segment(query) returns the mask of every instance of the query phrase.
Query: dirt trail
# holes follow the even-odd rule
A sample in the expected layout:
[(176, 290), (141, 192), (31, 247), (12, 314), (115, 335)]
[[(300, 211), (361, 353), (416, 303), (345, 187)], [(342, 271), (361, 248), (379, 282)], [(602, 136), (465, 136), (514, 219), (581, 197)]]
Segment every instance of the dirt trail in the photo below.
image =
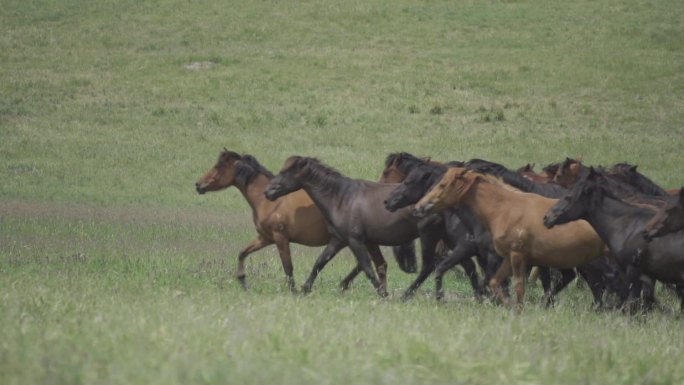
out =
[(15, 200), (11, 201), (0, 201), (0, 218), (7, 216), (17, 218), (35, 219), (42, 218), (57, 218), (71, 220), (99, 221), (125, 223), (142, 223), (171, 224), (181, 222), (187, 225), (204, 225), (233, 226), (237, 224), (250, 224), (250, 216), (248, 212), (221, 211), (212, 209), (184, 208), (175, 208), (163, 207), (159, 208), (128, 206), (116, 207), (103, 207), (84, 204), (20, 201)]

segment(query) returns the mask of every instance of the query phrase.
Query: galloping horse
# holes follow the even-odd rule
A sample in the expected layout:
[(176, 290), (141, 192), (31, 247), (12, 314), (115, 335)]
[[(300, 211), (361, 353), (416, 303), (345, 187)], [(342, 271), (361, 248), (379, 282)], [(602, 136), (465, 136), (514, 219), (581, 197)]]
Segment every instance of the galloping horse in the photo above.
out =
[[(616, 266), (608, 258), (604, 257), (593, 260), (584, 266), (577, 266), (576, 270), (587, 282), (594, 299), (594, 305), (598, 307), (602, 306), (604, 292), (608, 291), (614, 293), (619, 297), (621, 302), (627, 298), (626, 284), (621, 278)], [(466, 168), (479, 173), (488, 174), (502, 179), (504, 183), (522, 191), (537, 194), (547, 198), (557, 199), (567, 194), (568, 190), (555, 182), (549, 181), (542, 183), (530, 180), (498, 163), (479, 159), (473, 159), (465, 163)], [(551, 289), (545, 279), (548, 283), (549, 267), (545, 266), (539, 266), (540, 277), (546, 293), (551, 295), (546, 298), (553, 300), (553, 296), (565, 288), (576, 276), (575, 269), (560, 269), (561, 279), (555, 283)], [(547, 165), (544, 169), (547, 175), (556, 175), (561, 168), (577, 163), (579, 161), (567, 158), (565, 162)]]
[(645, 226), (644, 235), (648, 241), (649, 240), (671, 233), (680, 231), (684, 229), (684, 187), (679, 192), (678, 196), (671, 199), (667, 202)]
[(237, 277), (244, 288), (246, 288), (244, 261), (250, 254), (274, 243), (278, 250), (289, 288), (294, 291), (295, 287), (289, 242), (293, 242), (309, 246), (321, 246), (326, 244), (330, 238), (322, 215), (305, 192), (297, 192), (275, 202), (264, 199), (263, 191), (274, 176), (251, 155), (242, 155), (225, 149), (220, 154), (217, 162), (196, 184), (196, 190), (200, 195), (208, 191), (215, 191), (234, 186), (240, 191), (252, 209), (253, 219), (258, 236), (239, 252), (238, 259)]
[[(208, 191), (216, 191), (235, 186), (242, 194), (252, 209), (253, 220), (258, 236), (238, 253), (238, 265), (236, 274), (243, 288), (247, 287), (245, 276), (244, 261), (250, 254), (274, 243), (278, 250), (288, 284), (291, 290), (295, 290), (291, 257), (289, 243), (292, 242), (308, 246), (322, 246), (328, 243), (330, 238), (324, 218), (309, 196), (303, 190), (272, 202), (264, 198), (264, 190), (273, 177), (272, 173), (265, 168), (251, 155), (242, 155), (226, 149), (220, 153), (217, 163), (195, 184), (197, 192), (202, 195)], [(415, 254), (408, 252), (400, 252), (394, 251), (401, 269), (408, 272), (415, 271)]]
[[(652, 279), (675, 284), (680, 298), (682, 310), (684, 310), (684, 246), (684, 236), (679, 233), (671, 233), (648, 242), (644, 237), (643, 229), (648, 221), (652, 219), (661, 201), (646, 197), (633, 197), (629, 203), (612, 190), (606, 177), (590, 168), (589, 173), (575, 184), (571, 193), (557, 202), (548, 212), (544, 218), (544, 225), (550, 228), (558, 224), (570, 224), (579, 219), (587, 220), (610, 248), (613, 254), (626, 271), (631, 284), (630, 298), (636, 298), (641, 290), (641, 275), (644, 274)], [(650, 307), (651, 303), (647, 302), (645, 306)], [(651, 300), (646, 295), (644, 299)]]
[(586, 264), (602, 254), (606, 246), (586, 221), (579, 221), (567, 224), (560, 228), (547, 230), (542, 223), (543, 216), (557, 200), (543, 197), (536, 194), (521, 192), (501, 182), (498, 178), (456, 167), (448, 170), (438, 184), (415, 205), (416, 214), (439, 211), (452, 206), (467, 205), (490, 231), (496, 250), (504, 259), (502, 265), (489, 283), (492, 290), (502, 302), (506, 302), (500, 283), (512, 273), (518, 306), (522, 306), (525, 290), (526, 265), (533, 264), (567, 269)]
[(384, 262), (378, 245), (395, 245), (404, 244), (420, 236), (423, 262), (419, 275), (405, 293), (404, 298), (410, 297), (419, 285), (434, 269), (434, 257), (435, 245), (441, 237), (439, 230), (442, 226), (440, 218), (434, 216), (425, 220), (421, 220), (412, 215), (411, 209), (407, 208), (393, 212), (386, 211), (382, 202), (391, 191), (395, 188), (397, 184), (385, 184), (346, 177), (314, 158), (293, 156), (286, 160), (280, 172), (271, 182), (265, 192), (267, 199), (273, 200), (295, 191), (304, 190), (310, 196), (325, 218), (332, 237), (316, 262), (308, 279), (302, 288), (304, 292), (310, 291), (316, 276), (333, 257), (344, 247), (349, 246), (357, 260), (357, 272), (363, 271), (381, 296), (387, 295), (385, 269), (375, 265), (381, 280), (378, 280), (371, 268), (368, 252), (375, 260)]

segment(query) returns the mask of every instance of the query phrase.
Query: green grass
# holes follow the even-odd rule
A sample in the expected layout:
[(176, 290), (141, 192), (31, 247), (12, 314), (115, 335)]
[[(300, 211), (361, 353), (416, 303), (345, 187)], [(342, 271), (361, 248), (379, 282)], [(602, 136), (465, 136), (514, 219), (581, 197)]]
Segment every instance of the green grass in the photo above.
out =
[[(471, 301), (468, 285), (458, 272), (447, 278), (448, 303), (438, 306), (430, 296), (433, 282), (428, 281), (416, 299), (404, 304), (397, 299), (413, 278), (390, 265), (391, 299), (378, 300), (367, 280), (359, 279), (350, 293), (339, 294), (336, 284), (352, 266), (351, 255), (345, 251), (321, 274), (310, 297), (290, 295), (274, 248), (261, 251), (248, 260), (249, 293), (241, 291), (233, 278), (238, 250), (254, 237), (247, 205), (235, 190), (198, 197), (193, 182), (213, 164), (221, 148), (250, 153), (275, 172), (291, 154), (316, 156), (349, 176), (377, 179), (387, 153), (403, 150), (441, 160), (489, 159), (515, 168), (527, 163), (545, 164), (580, 155), (591, 165), (628, 161), (664, 187), (684, 186), (681, 167), (684, 138), (684, 4), (680, 1), (349, 1), (149, 1), (7, 0), (0, 17), (0, 289), (0, 384), (54, 383), (333, 383), (677, 383), (684, 377), (678, 361), (683, 339), (673, 296), (663, 289), (657, 293), (667, 310), (643, 317), (591, 312), (587, 289), (570, 287), (554, 310), (541, 309), (538, 288), (529, 292), (527, 309), (518, 317), (499, 307)], [(320, 249), (293, 247), (296, 281), (302, 283)]]

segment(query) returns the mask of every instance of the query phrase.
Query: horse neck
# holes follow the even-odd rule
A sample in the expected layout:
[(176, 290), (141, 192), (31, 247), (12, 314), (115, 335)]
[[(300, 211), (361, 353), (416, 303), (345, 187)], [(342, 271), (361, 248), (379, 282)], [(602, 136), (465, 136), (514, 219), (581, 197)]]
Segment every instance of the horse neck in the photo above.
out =
[(500, 186), (480, 180), (474, 182), (464, 196), (461, 204), (470, 209), (477, 219), (489, 229), (491, 234), (496, 219), (500, 214), (502, 210), (502, 202), (504, 206), (507, 202), (514, 203), (513, 200), (521, 193), (507, 190)]
[(256, 215), (259, 207), (270, 204), (272, 203), (265, 198), (264, 192), (271, 179), (263, 174), (258, 174), (251, 179), (245, 184), (235, 184), (236, 188), (240, 191)]
[(645, 208), (641, 208), (632, 206), (618, 199), (608, 196), (604, 196), (601, 202), (597, 205), (589, 209), (586, 218), (582, 218), (589, 222), (596, 232), (608, 245), (611, 250), (618, 252), (627, 244), (629, 240), (637, 236), (641, 240), (643, 228), (651, 217), (656, 213)]
[(301, 179), (302, 188), (309, 196), (326, 218), (330, 219), (333, 208), (340, 204), (350, 187), (351, 179), (341, 175), (324, 175), (315, 173)]

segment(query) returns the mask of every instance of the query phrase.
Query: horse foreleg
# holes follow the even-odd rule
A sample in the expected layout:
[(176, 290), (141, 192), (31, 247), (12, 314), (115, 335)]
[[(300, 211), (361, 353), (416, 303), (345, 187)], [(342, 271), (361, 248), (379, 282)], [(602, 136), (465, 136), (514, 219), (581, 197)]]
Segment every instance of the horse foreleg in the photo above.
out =
[(498, 269), (492, 278), (490, 279), (489, 284), (491, 290), (494, 296), (503, 304), (507, 304), (507, 298), (504, 294), (501, 284), (506, 278), (510, 277), (512, 271), (510, 258), (504, 257), (502, 262)]
[(443, 275), (450, 269), (460, 263), (464, 266), (466, 265), (466, 261), (470, 262), (472, 269), (471, 273), (474, 274), (474, 282), (471, 276), (471, 283), (475, 292), (476, 297), (479, 297), (480, 293), (479, 282), (478, 283), (477, 273), (472, 262), (469, 257), (472, 255), (472, 249), (460, 243), (447, 255), (447, 256), (438, 263), (435, 269), (435, 289), (436, 299), (439, 300), (443, 299), (444, 295), (443, 286)]
[(296, 292), (295, 284), (293, 274), (293, 267), (291, 259), (291, 253), (289, 245), (289, 240), (283, 234), (279, 233), (274, 233), (274, 240), (278, 249), (282, 265), (286, 276), (286, 280), (289, 288), (291, 292)]
[(546, 294), (546, 299), (545, 306), (551, 306), (555, 303), (555, 299), (556, 295), (566, 287), (570, 282), (576, 278), (576, 274), (573, 269), (560, 269), (561, 277), (560, 282), (552, 282), (551, 286), (549, 290)]
[(245, 289), (249, 288), (247, 287), (245, 276), (244, 261), (250, 254), (267, 246), (273, 243), (273, 242), (265, 240), (259, 236), (258, 238), (250, 242), (247, 246), (242, 249), (238, 255), (238, 265), (236, 275), (241, 285)]
[(349, 242), (349, 246), (356, 258), (358, 264), (364, 272), (375, 288), (380, 296), (387, 296), (387, 292), (383, 289), (381, 284), (372, 268), (368, 250), (367, 251), (366, 245), (359, 241), (355, 239), (351, 239)]
[(343, 291), (348, 290), (349, 286), (351, 283), (355, 278), (362, 270), (361, 266), (357, 263), (350, 273), (341, 281), (340, 286)]
[(340, 250), (346, 246), (343, 242), (335, 238), (331, 238), (323, 251), (315, 263), (309, 276), (305, 283), (301, 289), (303, 293), (310, 293), (313, 283), (316, 278), (318, 274), (324, 267)]
[(387, 293), (387, 264), (384, 258), (378, 245), (374, 244), (367, 244), (366, 247), (369, 253), (376, 270), (380, 284), (381, 290)]
[(513, 283), (516, 294), (516, 310), (521, 310), (523, 305), (524, 300), (526, 277), (526, 265), (523, 254), (518, 252), (511, 252), (510, 258), (513, 277)]
[(421, 270), (418, 276), (405, 292), (401, 300), (408, 300), (414, 295), (418, 288), (424, 281), (435, 269), (435, 248), (439, 239), (432, 236), (429, 233), (422, 236), (421, 237), (422, 263)]

